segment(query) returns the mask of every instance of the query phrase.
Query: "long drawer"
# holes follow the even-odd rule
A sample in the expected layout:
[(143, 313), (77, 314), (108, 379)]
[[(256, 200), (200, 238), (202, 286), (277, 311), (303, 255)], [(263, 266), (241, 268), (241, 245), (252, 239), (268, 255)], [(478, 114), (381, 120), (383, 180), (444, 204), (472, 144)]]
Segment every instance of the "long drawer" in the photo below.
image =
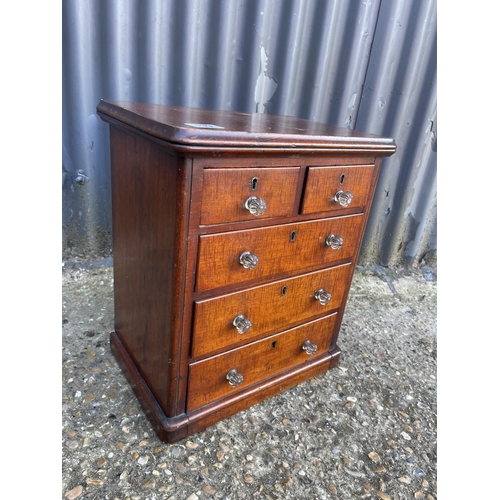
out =
[(340, 217), (231, 232), (200, 236), (199, 253), (196, 282), (196, 291), (207, 290), (260, 278), (266, 278), (292, 271), (296, 272), (320, 265), (333, 265), (339, 261), (352, 258), (357, 247), (363, 220), (363, 214)]
[(340, 307), (346, 291), (346, 284), (352, 265), (346, 264), (340, 266), (270, 283), (238, 292), (195, 302), (192, 344), (192, 357), (196, 358), (238, 346), (268, 335), (288, 329), (292, 326), (332, 312)]
[(336, 319), (336, 313), (326, 317), (232, 350), (189, 365), (187, 404), (188, 412), (224, 397), (307, 361), (328, 351), (332, 333)]

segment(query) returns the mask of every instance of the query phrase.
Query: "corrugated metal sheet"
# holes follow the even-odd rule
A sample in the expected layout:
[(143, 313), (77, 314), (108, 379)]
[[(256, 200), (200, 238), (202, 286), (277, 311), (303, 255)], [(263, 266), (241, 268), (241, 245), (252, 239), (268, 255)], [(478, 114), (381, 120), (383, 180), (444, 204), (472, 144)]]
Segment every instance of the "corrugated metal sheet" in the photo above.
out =
[(95, 108), (100, 99), (139, 101), (209, 108), (291, 115), (394, 137), (399, 148), (395, 156), (385, 160), (362, 251), (361, 262), (389, 265), (416, 263), (429, 252), (436, 250), (436, 0), (365, 0), (183, 0), (66, 0), (63, 4), (63, 242), (66, 255), (108, 255), (111, 248), (111, 221), (108, 128), (96, 115)]

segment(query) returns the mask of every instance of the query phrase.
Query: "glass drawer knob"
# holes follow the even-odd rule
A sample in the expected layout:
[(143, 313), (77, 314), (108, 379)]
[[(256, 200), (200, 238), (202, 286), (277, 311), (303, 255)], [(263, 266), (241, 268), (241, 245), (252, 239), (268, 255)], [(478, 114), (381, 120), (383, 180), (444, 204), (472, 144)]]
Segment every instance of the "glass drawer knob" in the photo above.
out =
[(252, 326), (252, 322), (248, 319), (243, 316), (245, 315), (239, 315), (234, 318), (233, 323), (233, 324), (236, 328), (238, 332), (238, 333), (243, 334), (249, 331)]
[(344, 242), (343, 238), (340, 236), (332, 234), (329, 234), (326, 239), (325, 241), (326, 245), (333, 249), (334, 250), (339, 250), (342, 246)]
[(235, 369), (232, 369), (227, 373), (226, 378), (229, 382), (229, 384), (233, 387), (235, 387), (241, 384), (244, 380), (244, 376)]
[(250, 196), (246, 201), (244, 207), (253, 215), (258, 216), (264, 214), (266, 207), (266, 202), (262, 199), (254, 196)]
[(320, 300), (319, 301), (322, 306), (327, 305), (330, 301), (332, 297), (330, 293), (326, 291), (321, 288), (322, 289), (320, 289), (316, 291), (314, 296), (316, 300)]
[(254, 254), (250, 253), (252, 252), (245, 251), (240, 255), (239, 260), (240, 264), (246, 269), (248, 269), (252, 270), (256, 268), (259, 262), (259, 258)]
[(315, 354), (317, 351), (317, 345), (312, 343), (310, 340), (306, 340), (303, 345), (302, 348), (307, 354), (311, 356)]
[(338, 190), (334, 197), (334, 201), (338, 203), (343, 207), (348, 207), (352, 201), (353, 197), (352, 193), (348, 191), (346, 191)]

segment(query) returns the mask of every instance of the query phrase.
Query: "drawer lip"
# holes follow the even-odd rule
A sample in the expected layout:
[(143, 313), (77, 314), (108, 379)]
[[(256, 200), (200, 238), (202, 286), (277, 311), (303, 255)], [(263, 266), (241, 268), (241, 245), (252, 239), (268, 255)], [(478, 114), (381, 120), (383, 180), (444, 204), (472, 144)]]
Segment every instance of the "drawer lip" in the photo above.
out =
[[(217, 233), (203, 234), (199, 236), (198, 254), (196, 273), (195, 293), (213, 291), (228, 286), (243, 287), (249, 283), (263, 283), (273, 281), (285, 273), (300, 274), (311, 271), (334, 266), (351, 261), (357, 254), (359, 240), (362, 235), (365, 214), (355, 214), (281, 224)], [(259, 263), (254, 270), (245, 270), (237, 258), (245, 251), (258, 254)], [(326, 247), (325, 238), (332, 232), (338, 233), (345, 238), (341, 250), (331, 250)], [(287, 242), (291, 231), (296, 231), (297, 235), (295, 247), (286, 247), (287, 253), (283, 253), (283, 244)], [(268, 251), (269, 241), (279, 237), (279, 245), (274, 245), (272, 251)], [(315, 246), (321, 253), (310, 253)], [(219, 245), (220, 249), (214, 249), (214, 245)], [(326, 249), (336, 253), (325, 253)], [(298, 253), (302, 248), (302, 256)]]
[[(301, 324), (301, 325), (210, 357), (189, 364), (189, 371), (186, 406), (188, 412), (213, 402), (262, 382), (280, 373), (313, 360), (329, 351), (331, 338), (338, 317), (336, 312), (321, 318)], [(243, 372), (244, 379), (241, 386), (231, 387), (225, 376), (232, 369)], [(317, 352), (310, 356), (302, 350), (302, 346), (307, 339), (317, 345)]]
[[(279, 219), (297, 215), (296, 200), (300, 177), (301, 166), (290, 165), (281, 167), (225, 168), (203, 169), (203, 183), (201, 197), (200, 220), (200, 226), (263, 220), (274, 218)], [(251, 197), (259, 198), (267, 202), (265, 212), (261, 215), (253, 215), (245, 207), (245, 201)], [(252, 179), (257, 179), (256, 186), (252, 189)]]
[[(326, 316), (339, 310), (348, 290), (348, 282), (353, 267), (349, 262), (340, 265), (301, 274), (225, 294), (210, 297), (194, 301), (191, 346), (191, 361), (197, 361), (287, 330)], [(238, 333), (231, 322), (238, 314), (242, 314), (253, 322), (250, 330), (243, 334)], [(313, 295), (316, 290), (323, 287), (333, 295), (328, 305), (322, 306), (315, 300)], [(263, 304), (263, 301), (274, 301), (270, 304)], [(282, 295), (284, 286), (286, 289), (285, 295)], [(293, 310), (293, 315), (287, 312)]]

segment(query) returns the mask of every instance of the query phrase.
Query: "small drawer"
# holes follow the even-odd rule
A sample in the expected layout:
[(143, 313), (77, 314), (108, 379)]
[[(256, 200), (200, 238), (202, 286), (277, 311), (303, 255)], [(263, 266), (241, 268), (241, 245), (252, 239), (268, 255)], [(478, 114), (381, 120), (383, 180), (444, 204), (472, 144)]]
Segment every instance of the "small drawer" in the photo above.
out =
[(307, 177), (301, 213), (306, 214), (342, 210), (346, 208), (364, 210), (367, 202), (374, 172), (374, 165), (366, 165), (362, 166), (320, 167), (308, 167)]
[(328, 351), (330, 342), (336, 319), (336, 313), (324, 318), (305, 324), (301, 326), (230, 351), (189, 365), (187, 404), (188, 412), (245, 388), (307, 361)]
[(288, 167), (284, 168), (271, 168), (243, 169), (239, 168), (225, 169), (205, 169), (203, 176), (203, 186), (200, 224), (204, 225), (276, 217), (290, 216), (294, 214), (296, 196), (299, 178), (300, 167)]
[(364, 215), (355, 215), (252, 229), (200, 236), (198, 265), (196, 280), (196, 290), (201, 291), (262, 278), (270, 278), (284, 273), (295, 272), (317, 266), (332, 266), (339, 261), (353, 258), (360, 238)]
[[(344, 265), (283, 280), (219, 297), (196, 301), (194, 311), (194, 323), (192, 343), (192, 357), (200, 357), (248, 343), (264, 336), (282, 331), (321, 315), (329, 314), (340, 307), (346, 291), (346, 283), (351, 271), (351, 264)], [(325, 295), (320, 295), (322, 289)]]

